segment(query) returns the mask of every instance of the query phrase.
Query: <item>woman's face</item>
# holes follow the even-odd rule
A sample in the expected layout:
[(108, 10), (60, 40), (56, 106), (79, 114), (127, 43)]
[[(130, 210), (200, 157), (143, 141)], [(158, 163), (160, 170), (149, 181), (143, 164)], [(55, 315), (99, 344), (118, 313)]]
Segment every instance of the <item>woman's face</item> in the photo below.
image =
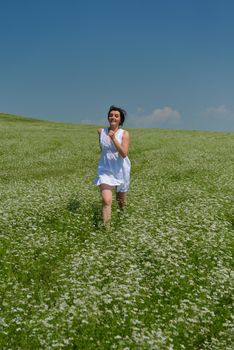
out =
[(110, 125), (111, 126), (115, 127), (119, 127), (120, 123), (121, 123), (121, 119), (120, 112), (118, 111), (112, 110), (109, 114), (108, 118)]

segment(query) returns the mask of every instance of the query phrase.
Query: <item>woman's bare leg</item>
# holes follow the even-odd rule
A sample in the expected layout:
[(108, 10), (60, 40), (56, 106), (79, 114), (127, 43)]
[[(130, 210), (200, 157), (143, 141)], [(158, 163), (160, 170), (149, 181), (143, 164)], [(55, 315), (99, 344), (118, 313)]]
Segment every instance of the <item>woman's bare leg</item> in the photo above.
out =
[(119, 205), (120, 209), (123, 209), (126, 204), (126, 196), (127, 192), (117, 192), (116, 195), (116, 199)]
[(109, 222), (110, 222), (111, 216), (112, 195), (112, 186), (110, 186), (106, 184), (101, 184), (100, 187), (102, 198), (102, 211), (103, 223), (106, 224)]

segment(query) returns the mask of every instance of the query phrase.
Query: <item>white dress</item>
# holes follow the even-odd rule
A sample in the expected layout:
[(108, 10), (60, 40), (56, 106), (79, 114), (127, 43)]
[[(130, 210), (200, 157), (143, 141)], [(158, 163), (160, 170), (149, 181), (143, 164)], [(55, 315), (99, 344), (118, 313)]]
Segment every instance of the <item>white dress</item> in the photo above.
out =
[[(111, 186), (117, 186), (117, 192), (127, 192), (129, 187), (130, 179), (130, 171), (131, 165), (130, 161), (128, 157), (123, 158), (119, 153), (110, 137), (108, 135), (108, 128), (106, 128), (101, 130), (100, 139), (101, 154), (98, 165), (98, 175), (94, 182), (98, 187), (101, 184), (107, 184)], [(115, 135), (116, 139), (122, 144), (123, 129), (118, 129)]]

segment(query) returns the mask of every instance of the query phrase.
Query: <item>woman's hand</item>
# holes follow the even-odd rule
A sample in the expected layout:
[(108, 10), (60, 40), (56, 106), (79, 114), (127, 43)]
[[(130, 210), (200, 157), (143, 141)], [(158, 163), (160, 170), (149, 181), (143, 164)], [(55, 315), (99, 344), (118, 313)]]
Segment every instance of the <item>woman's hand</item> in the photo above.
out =
[(108, 134), (111, 139), (112, 139), (112, 141), (115, 136), (115, 132), (113, 130), (109, 130)]

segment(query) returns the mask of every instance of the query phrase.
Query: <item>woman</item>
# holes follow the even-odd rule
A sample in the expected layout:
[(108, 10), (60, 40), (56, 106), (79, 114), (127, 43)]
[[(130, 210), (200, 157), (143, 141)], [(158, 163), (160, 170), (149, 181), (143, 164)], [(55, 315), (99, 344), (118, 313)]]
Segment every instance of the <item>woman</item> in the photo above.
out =
[(112, 193), (112, 189), (116, 187), (116, 198), (121, 209), (123, 208), (126, 203), (126, 194), (129, 188), (130, 176), (130, 161), (128, 157), (129, 141), (129, 133), (126, 131), (120, 128), (125, 121), (126, 111), (119, 107), (111, 106), (108, 112), (109, 128), (98, 129), (100, 147), (101, 149), (101, 156), (98, 165), (98, 175), (94, 182), (100, 188), (102, 199), (102, 215), (104, 224), (106, 224), (110, 221), (111, 217)]

